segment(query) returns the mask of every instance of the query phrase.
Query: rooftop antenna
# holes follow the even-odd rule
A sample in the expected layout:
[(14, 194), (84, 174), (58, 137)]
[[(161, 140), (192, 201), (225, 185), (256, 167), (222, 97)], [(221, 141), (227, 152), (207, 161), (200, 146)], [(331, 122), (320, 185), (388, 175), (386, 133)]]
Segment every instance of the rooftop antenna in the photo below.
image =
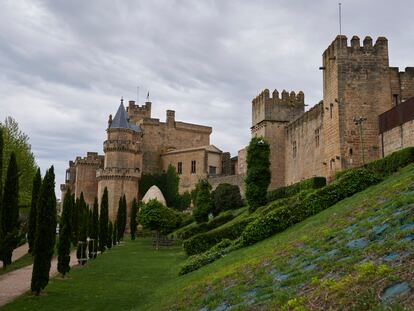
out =
[(146, 101), (147, 99), (147, 102), (149, 102), (149, 98), (150, 94), (148, 90)]
[(137, 104), (139, 104), (139, 86), (137, 86)]
[(121, 96), (121, 104), (123, 104), (123, 96)]
[(341, 5), (343, 4), (339, 3), (338, 2), (339, 10), (339, 33), (341, 37), (342, 33), (342, 24), (341, 26), (342, 14)]

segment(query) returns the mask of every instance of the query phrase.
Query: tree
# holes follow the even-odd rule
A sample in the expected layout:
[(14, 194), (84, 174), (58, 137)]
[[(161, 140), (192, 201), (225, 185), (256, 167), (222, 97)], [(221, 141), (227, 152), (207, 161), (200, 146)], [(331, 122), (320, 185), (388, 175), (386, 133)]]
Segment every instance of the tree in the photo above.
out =
[(192, 198), (190, 192), (186, 191), (181, 195), (179, 195), (179, 203), (177, 207), (178, 210), (183, 211), (189, 208), (190, 207)]
[(108, 192), (106, 187), (105, 186), (104, 192), (102, 196), (100, 209), (99, 226), (99, 251), (104, 252), (107, 244), (108, 222)]
[(165, 233), (177, 227), (181, 220), (175, 211), (171, 209), (166, 207), (157, 200), (154, 199), (143, 205), (138, 215), (138, 221), (144, 228), (149, 229), (155, 231), (156, 235), (156, 251), (159, 247), (160, 232)]
[(249, 205), (249, 211), (252, 212), (258, 207), (266, 204), (266, 196), (271, 176), (269, 155), (270, 157), (270, 148), (268, 143), (260, 137), (253, 137), (249, 145), (247, 151), (247, 175), (245, 180), (246, 190), (246, 198)]
[(137, 227), (137, 223), (136, 219), (138, 210), (138, 204), (136, 199), (134, 198), (131, 209), (130, 222), (130, 228), (131, 240), (135, 240), (136, 236)]
[[(3, 158), (4, 144), (3, 129), (4, 128), (0, 127), (0, 243), (1, 243), (2, 231), (2, 224), (1, 226), (2, 220), (1, 221), (2, 218), (1, 216), (2, 212), (2, 204), (3, 198), (2, 200), (3, 190)], [(1, 259), (1, 255), (0, 253), (0, 257)], [(1, 247), (1, 245), (0, 244), (0, 249)]]
[(112, 236), (112, 242), (114, 246), (116, 246), (118, 242), (117, 238), (118, 238), (117, 224), (115, 220), (113, 227)]
[(107, 247), (109, 249), (111, 249), (112, 245), (113, 229), (113, 225), (111, 221), (110, 220), (108, 226), (108, 230)]
[(96, 197), (95, 197), (93, 206), (90, 233), (90, 237), (91, 239), (89, 243), (89, 258), (96, 258), (96, 255), (98, 247), (98, 243), (99, 225), (99, 210), (98, 201)]
[(243, 202), (241, 196), (239, 187), (237, 185), (233, 185), (226, 183), (220, 183), (214, 191), (212, 191), (212, 196), (214, 204), (213, 215), (217, 216), (220, 212), (236, 208), (243, 206)]
[(57, 224), (55, 188), (55, 181), (54, 168), (52, 165), (49, 170), (46, 172), (40, 191), (37, 209), (38, 211), (34, 249), (33, 250), (33, 259), (34, 257), (31, 284), (31, 289), (37, 296), (47, 286), (49, 279), (49, 273), (55, 244), (56, 234), (56, 224)]
[(71, 213), (73, 206), (72, 194), (71, 193), (69, 188), (64, 198), (62, 213), (60, 224), (58, 247), (58, 263), (57, 268), (64, 278), (66, 273), (70, 271), (70, 259), (71, 237), (71, 228), (70, 224), (71, 220)]
[(19, 189), (19, 174), (15, 155), (12, 151), (7, 170), (6, 180), (4, 186), (4, 191), (1, 214), (1, 233), (2, 231), (1, 240), (1, 248), (0, 252), (4, 268), (11, 263), (12, 255), (14, 248), (16, 248), (18, 243), (19, 223), (19, 209), (18, 205)]
[(164, 187), (163, 192), (167, 205), (167, 206), (172, 207), (178, 208), (179, 206), (179, 181), (180, 179), (176, 171), (175, 167), (170, 164), (168, 167), (165, 177), (165, 189)]
[[(71, 215), (72, 219), (71, 224), (71, 236), (72, 244), (76, 246), (77, 246), (79, 238), (79, 215), (81, 207), (81, 202), (80, 198), (78, 199), (75, 198), (75, 194), (73, 194), (72, 193), (74, 202), (73, 209)], [(83, 194), (82, 197), (83, 199)]]
[(117, 221), (116, 219), (117, 224), (118, 238), (117, 240), (122, 240), (122, 239), (124, 235), (126, 224), (126, 207), (127, 209), (126, 199), (125, 195), (122, 195), (119, 200), (119, 203), (117, 217)]
[(196, 186), (197, 191), (197, 195), (195, 205), (196, 206), (193, 213), (195, 219), (197, 223), (200, 223), (208, 221), (208, 217), (209, 213), (213, 211), (213, 203), (210, 192), (211, 186), (206, 179), (201, 179)]
[(79, 240), (77, 248), (77, 254), (78, 262), (83, 265), (86, 263), (87, 259), (86, 248), (87, 250), (87, 238), (89, 219), (89, 210), (87, 206), (83, 196), (83, 192), (81, 192), (79, 200), (77, 202), (78, 206), (77, 210), (79, 219), (78, 225), (79, 223), (79, 229), (78, 240)]
[(34, 244), (36, 228), (37, 212), (37, 208), (36, 208), (42, 180), (41, 175), (40, 168), (38, 168), (38, 169), (35, 176), (33, 180), (32, 193), (31, 206), (29, 216), (28, 232), (27, 237), (29, 248), (28, 252), (32, 254)]
[[(10, 117), (6, 117), (4, 123), (0, 123), (0, 127), (3, 131), (3, 141), (4, 139), (3, 151), (4, 159), (9, 159), (13, 151), (16, 155), (17, 165), (19, 169), (19, 205), (29, 207), (31, 203), (32, 187), (33, 179), (37, 171), (37, 167), (33, 153), (32, 153), (28, 135), (27, 135), (20, 130), (17, 121)], [(7, 172), (8, 161), (4, 162), (0, 161), (2, 166), (3, 172)], [(1, 181), (4, 186), (5, 177), (3, 174)]]

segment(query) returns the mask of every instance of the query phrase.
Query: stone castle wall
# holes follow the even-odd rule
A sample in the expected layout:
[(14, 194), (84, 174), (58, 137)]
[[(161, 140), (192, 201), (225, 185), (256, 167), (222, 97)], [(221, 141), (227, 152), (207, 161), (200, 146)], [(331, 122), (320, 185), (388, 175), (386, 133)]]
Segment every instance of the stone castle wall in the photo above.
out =
[(216, 189), (219, 184), (223, 183), (227, 183), (232, 185), (236, 185), (239, 187), (241, 194), (244, 199), (245, 195), (245, 186), (244, 182), (245, 176), (244, 174), (241, 174), (237, 175), (217, 176), (211, 176), (207, 179), (212, 187), (212, 190)]

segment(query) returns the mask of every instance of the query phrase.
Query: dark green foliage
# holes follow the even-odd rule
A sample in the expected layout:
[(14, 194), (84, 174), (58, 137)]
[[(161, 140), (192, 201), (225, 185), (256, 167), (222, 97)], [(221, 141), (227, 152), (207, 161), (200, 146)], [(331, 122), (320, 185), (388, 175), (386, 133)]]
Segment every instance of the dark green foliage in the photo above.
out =
[[(2, 227), (1, 222), (2, 224), (1, 216), (2, 212), (3, 194), (3, 161), (4, 141), (4, 136), (3, 138), (4, 133), (3, 129), (0, 125), (0, 243), (1, 244), (2, 231)], [(1, 249), (1, 245), (0, 245), (0, 249)], [(1, 253), (0, 256), (1, 258)]]
[(112, 248), (113, 240), (112, 242), (113, 232), (113, 225), (111, 221), (109, 221), (108, 228), (107, 244), (107, 248), (110, 249)]
[(179, 203), (176, 208), (177, 209), (181, 211), (183, 211), (189, 208), (191, 204), (191, 196), (190, 192), (186, 191), (181, 195), (179, 195), (179, 200), (178, 198)]
[(267, 202), (271, 202), (279, 199), (289, 197), (294, 195), (304, 190), (317, 189), (326, 186), (326, 177), (313, 177), (308, 179), (307, 179), (291, 185), (289, 186), (278, 188), (267, 193)]
[(243, 202), (241, 196), (239, 187), (236, 185), (232, 185), (227, 183), (223, 183), (218, 185), (216, 189), (211, 193), (213, 200), (214, 204), (213, 215), (216, 216), (223, 211), (234, 209), (238, 208), (243, 206)]
[(37, 294), (47, 286), (49, 279), (49, 273), (55, 244), (57, 219), (56, 210), (55, 183), (54, 167), (52, 166), (46, 173), (41, 186), (38, 203), (38, 212), (36, 228), (35, 243), (33, 251), (33, 267), (31, 285), (31, 290)]
[(243, 245), (249, 245), (262, 240), (278, 232), (280, 232), (297, 223), (302, 221), (310, 216), (314, 215), (338, 202), (379, 182), (380, 180), (375, 174), (365, 169), (355, 169), (349, 171), (344, 174), (337, 180), (331, 184), (323, 188), (317, 190), (307, 196), (306, 199), (298, 200), (293, 204), (283, 205), (250, 223), (245, 229), (242, 234), (242, 241)]
[(40, 168), (38, 168), (37, 172), (33, 180), (32, 193), (31, 206), (30, 211), (27, 237), (29, 248), (28, 252), (31, 253), (33, 249), (35, 237), (36, 227), (37, 210), (36, 208), (41, 185), (41, 175)]
[(100, 212), (99, 223), (99, 251), (104, 252), (107, 244), (108, 222), (108, 192), (106, 186), (101, 200)]
[(241, 234), (247, 225), (255, 219), (255, 217), (251, 216), (250, 217), (244, 218), (227, 225), (220, 227), (205, 233), (198, 234), (187, 240), (183, 241), (183, 247), (187, 254), (188, 255), (200, 254), (204, 252), (223, 240), (224, 239), (228, 239), (233, 240), (238, 238)]
[(218, 227), (228, 222), (234, 218), (234, 215), (230, 213), (224, 213), (220, 215), (205, 223), (201, 223), (194, 226), (192, 226), (186, 230), (182, 231), (178, 236), (180, 238), (184, 240), (189, 238), (197, 234), (206, 232)]
[(71, 195), (70, 188), (65, 195), (63, 203), (62, 216), (61, 215), (60, 225), (58, 245), (58, 263), (57, 267), (59, 272), (64, 276), (70, 269), (70, 259), (71, 237), (71, 228), (70, 224), (71, 220), (71, 213), (73, 206), (72, 195)]
[(115, 221), (114, 224), (112, 232), (112, 242), (115, 247), (119, 241), (118, 240), (118, 236), (117, 225)]
[[(2, 136), (4, 144), (3, 152), (4, 160), (2, 164), (3, 172), (7, 172), (8, 160), (12, 152), (16, 154), (17, 165), (19, 169), (19, 205), (21, 206), (30, 207), (31, 201), (33, 179), (37, 171), (37, 168), (34, 156), (31, 150), (31, 146), (29, 142), (29, 137), (19, 129), (18, 123), (12, 117), (7, 117), (4, 123), (0, 123), (0, 128), (2, 128), (3, 134)], [(3, 185), (6, 177), (4, 173), (1, 177), (1, 182)]]
[(188, 259), (182, 267), (178, 275), (183, 275), (196, 270), (208, 264), (217, 260), (230, 251), (229, 247), (234, 243), (228, 239), (223, 239), (223, 240), (204, 253), (192, 256), (188, 258)]
[(137, 226), (137, 220), (138, 204), (136, 199), (134, 198), (133, 202), (132, 203), (130, 221), (130, 230), (131, 240), (135, 240), (136, 236)]
[(83, 203), (84, 205), (83, 195), (81, 192), (81, 197), (77, 199), (76, 199), (74, 194), (71, 195), (73, 195), (73, 199), (75, 203), (73, 206), (73, 209), (71, 214), (72, 218), (71, 225), (72, 234), (71, 236), (72, 244), (76, 246), (79, 240), (79, 226), (80, 214), (82, 207)]
[(83, 265), (87, 262), (87, 238), (89, 219), (89, 209), (84, 199), (83, 192), (81, 192), (79, 199), (76, 201), (78, 217), (78, 235), (77, 256), (78, 262)]
[(194, 222), (195, 220), (193, 216), (194, 215), (183, 213), (182, 216), (182, 222), (180, 223), (180, 227), (184, 227)]
[(123, 238), (126, 226), (127, 215), (126, 214), (127, 206), (126, 199), (125, 195), (124, 195), (120, 197), (119, 202), (117, 217), (116, 221), (117, 223), (117, 232), (118, 236), (117, 240), (122, 240)]
[(150, 200), (148, 203), (142, 205), (141, 209), (138, 215), (138, 222), (146, 229), (152, 230), (156, 232), (156, 249), (159, 250), (159, 237), (160, 233), (168, 233), (178, 227), (181, 221), (179, 214), (172, 209), (166, 207), (156, 200)]
[(14, 152), (12, 152), (10, 158), (7, 170), (6, 180), (4, 186), (4, 191), (0, 221), (1, 219), (0, 240), (0, 251), (1, 259), (3, 262), (4, 268), (11, 263), (12, 255), (14, 248), (16, 248), (18, 244), (19, 222), (19, 209), (18, 205), (19, 189), (19, 173)]
[(257, 208), (266, 204), (266, 196), (271, 177), (270, 166), (270, 148), (268, 143), (262, 138), (258, 137), (254, 137), (250, 142), (247, 151), (247, 156), (246, 160), (247, 164), (247, 173), (245, 181), (246, 191), (246, 197), (249, 207), (249, 211), (252, 212)]
[(169, 165), (166, 173), (156, 174), (142, 174), (141, 179), (139, 185), (139, 193), (144, 196), (145, 194), (151, 186), (156, 185), (160, 189), (164, 196), (167, 204), (167, 206), (177, 209), (182, 210), (187, 203), (187, 196), (183, 199), (179, 194), (178, 190), (179, 182), (179, 177), (175, 169), (172, 165)]
[(197, 191), (197, 195), (195, 203), (195, 207), (193, 213), (193, 215), (197, 223), (207, 222), (209, 214), (212, 212), (214, 206), (210, 191), (211, 187), (207, 180), (201, 179), (196, 186)]
[(99, 212), (98, 199), (95, 197), (92, 211), (89, 234), (90, 239), (94, 240), (89, 242), (89, 258), (96, 258), (96, 254), (98, 249), (98, 245), (99, 225)]
[(377, 160), (370, 163), (366, 165), (366, 168), (373, 171), (377, 173), (383, 177), (388, 176), (397, 171), (401, 168), (406, 166), (409, 164), (414, 162), (414, 147), (409, 147), (404, 149), (397, 151), (382, 159)]

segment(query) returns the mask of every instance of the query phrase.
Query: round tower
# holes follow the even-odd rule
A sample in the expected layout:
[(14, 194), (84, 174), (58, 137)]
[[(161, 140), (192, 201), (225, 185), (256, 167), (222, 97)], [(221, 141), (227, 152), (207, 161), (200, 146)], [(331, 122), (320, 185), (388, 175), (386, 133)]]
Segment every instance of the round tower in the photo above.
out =
[(127, 214), (129, 219), (133, 198), (138, 198), (138, 183), (141, 176), (142, 166), (142, 157), (141, 146), (142, 132), (140, 127), (130, 122), (127, 117), (125, 108), (122, 100), (114, 119), (110, 116), (108, 124), (107, 137), (103, 144), (104, 154), (105, 152), (104, 168), (97, 171), (98, 187), (98, 199), (100, 204), (105, 187), (108, 191), (108, 204), (109, 220), (114, 221), (117, 215), (118, 205), (120, 197), (125, 194), (127, 203)]

